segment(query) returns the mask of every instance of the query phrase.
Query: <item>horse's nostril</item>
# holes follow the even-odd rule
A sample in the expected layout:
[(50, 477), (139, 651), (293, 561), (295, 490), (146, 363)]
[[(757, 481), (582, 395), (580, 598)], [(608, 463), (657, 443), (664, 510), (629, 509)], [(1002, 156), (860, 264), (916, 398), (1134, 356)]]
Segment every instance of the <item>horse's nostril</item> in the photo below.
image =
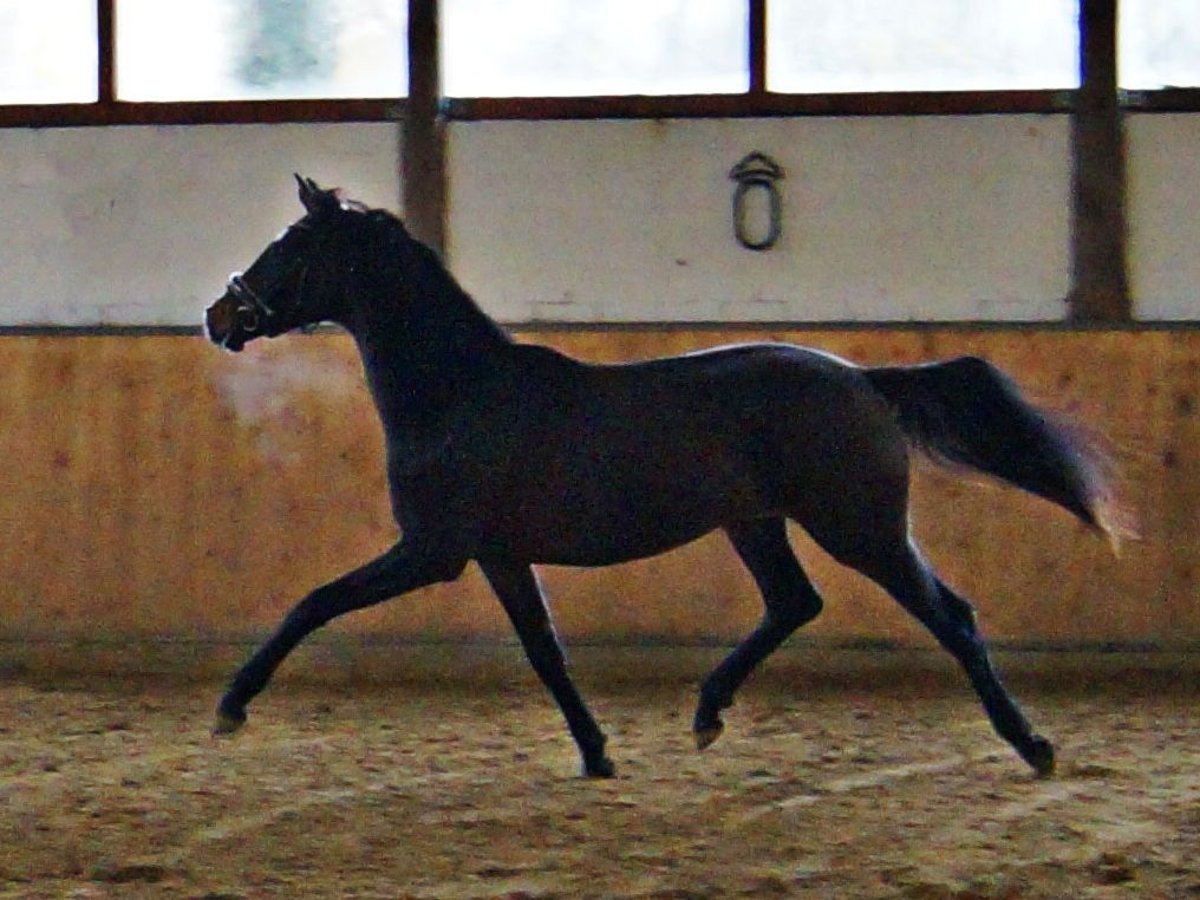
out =
[(220, 343), (227, 338), (233, 327), (234, 321), (234, 303), (227, 302), (227, 298), (223, 298), (210, 306), (205, 312), (205, 323), (208, 334), (211, 340), (216, 343)]

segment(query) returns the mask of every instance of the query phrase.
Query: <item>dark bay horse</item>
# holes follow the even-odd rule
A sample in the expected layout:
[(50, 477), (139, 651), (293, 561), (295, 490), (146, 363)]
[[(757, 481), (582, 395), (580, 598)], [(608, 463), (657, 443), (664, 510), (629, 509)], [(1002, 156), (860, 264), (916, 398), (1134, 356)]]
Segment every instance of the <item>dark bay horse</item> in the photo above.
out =
[(1054, 771), (1051, 742), (1035, 732), (994, 671), (971, 606), (938, 578), (912, 541), (908, 518), (909, 450), (912, 446), (944, 462), (981, 471), (1058, 504), (1096, 530), (1112, 532), (1110, 496), (1097, 458), (1073, 430), (1023, 400), (1010, 380), (981, 358), (963, 358), (917, 366), (865, 368), (818, 351), (782, 344), (739, 345), (640, 363), (598, 366), (570, 359), (546, 347), (517, 344), (475, 304), (435, 256), (386, 211), (367, 208), (297, 176), (304, 215), (267, 248), (206, 312), (210, 340), (235, 352), (252, 340), (329, 320), (354, 336), (385, 432), (391, 500), (402, 538), (377, 559), (317, 589), (301, 600), (237, 674), (218, 705), (216, 732), (229, 734), (246, 722), (246, 707), (297, 643), (335, 617), (459, 575), (470, 560), (478, 563), (503, 605), (536, 671), (561, 708), (589, 776), (613, 775), (603, 735), (569, 676), (532, 564), (599, 566), (654, 555), (721, 528), (761, 589), (766, 611), (760, 623), (702, 683), (693, 725), (698, 747), (708, 746), (722, 731), (721, 713), (752, 669), (823, 606), (789, 546), (785, 522), (798, 522), (830, 555), (879, 583), (961, 663), (996, 730), (1040, 776)]

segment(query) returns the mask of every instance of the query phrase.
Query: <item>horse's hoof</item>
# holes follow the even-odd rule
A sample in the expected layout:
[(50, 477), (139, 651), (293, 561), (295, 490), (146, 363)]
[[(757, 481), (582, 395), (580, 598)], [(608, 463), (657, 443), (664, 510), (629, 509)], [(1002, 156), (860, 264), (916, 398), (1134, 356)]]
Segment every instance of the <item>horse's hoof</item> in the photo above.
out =
[(1031, 739), (1029, 748), (1022, 755), (1034, 770), (1038, 778), (1048, 778), (1054, 774), (1056, 765), (1055, 752), (1052, 744), (1046, 738), (1035, 735)]
[(592, 760), (585, 760), (583, 767), (583, 775), (588, 778), (613, 778), (616, 772), (614, 763), (607, 756), (602, 756), (598, 759)]
[(218, 709), (212, 732), (214, 736), (222, 737), (233, 735), (245, 725), (247, 718), (245, 711), (230, 712), (226, 710)]
[(703, 751), (718, 739), (724, 731), (724, 724), (718, 719), (715, 724), (705, 727), (701, 727), (694, 729), (694, 734), (697, 750)]

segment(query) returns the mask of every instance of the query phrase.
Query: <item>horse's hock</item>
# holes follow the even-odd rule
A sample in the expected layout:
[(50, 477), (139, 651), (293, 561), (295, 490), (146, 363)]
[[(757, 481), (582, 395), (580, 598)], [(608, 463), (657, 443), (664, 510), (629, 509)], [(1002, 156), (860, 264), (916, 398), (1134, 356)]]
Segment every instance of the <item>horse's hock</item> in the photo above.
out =
[[(0, 339), (0, 355), (9, 387), (0, 401), (6, 478), (0, 501), (7, 589), (0, 595), (0, 663), (9, 668), (220, 671), (310, 587), (379, 552), (394, 540), (381, 461), (382, 443), (350, 341), (339, 334), (286, 337), (236, 357), (217, 354), (194, 336), (8, 336)], [(977, 605), (984, 630), (1000, 646), (1188, 651), (1200, 638), (1195, 548), (1200, 542), (1196, 397), (1200, 336), (1189, 330), (1102, 332), (915, 328), (872, 331), (526, 331), (517, 336), (552, 344), (584, 359), (635, 359), (734, 341), (774, 338), (821, 347), (858, 361), (896, 364), (971, 352), (992, 359), (1042, 402), (1072, 411), (1110, 437), (1126, 496), (1139, 511), (1143, 537), (1118, 557), (1063, 513), (1035, 499), (919, 469), (914, 496), (915, 531), (946, 579)], [(545, 571), (562, 637), (570, 644), (730, 644), (754, 625), (760, 609), (752, 584), (719, 535), (659, 558), (605, 570)], [(461, 580), (349, 617), (318, 637), (315, 655), (330, 668), (353, 671), (377, 644), (508, 641), (510, 628), (477, 572), (471, 568)], [(800, 633), (798, 643), (930, 646), (927, 638), (880, 592), (798, 537), (800, 554), (828, 600), (823, 614)], [(402, 672), (409, 655), (389, 653), (379, 672)]]

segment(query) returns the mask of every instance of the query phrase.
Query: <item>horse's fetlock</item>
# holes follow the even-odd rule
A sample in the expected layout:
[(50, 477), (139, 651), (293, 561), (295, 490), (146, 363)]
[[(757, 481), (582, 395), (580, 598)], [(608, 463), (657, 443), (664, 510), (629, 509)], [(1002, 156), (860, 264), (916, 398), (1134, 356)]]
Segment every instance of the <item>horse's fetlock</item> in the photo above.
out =
[(613, 778), (616, 773), (615, 766), (611, 759), (601, 753), (595, 756), (585, 756), (583, 763), (583, 776), (590, 778)]
[(699, 692), (700, 702), (700, 709), (718, 711), (729, 708), (733, 702), (733, 694), (722, 686), (716, 685), (706, 681), (701, 687)]

